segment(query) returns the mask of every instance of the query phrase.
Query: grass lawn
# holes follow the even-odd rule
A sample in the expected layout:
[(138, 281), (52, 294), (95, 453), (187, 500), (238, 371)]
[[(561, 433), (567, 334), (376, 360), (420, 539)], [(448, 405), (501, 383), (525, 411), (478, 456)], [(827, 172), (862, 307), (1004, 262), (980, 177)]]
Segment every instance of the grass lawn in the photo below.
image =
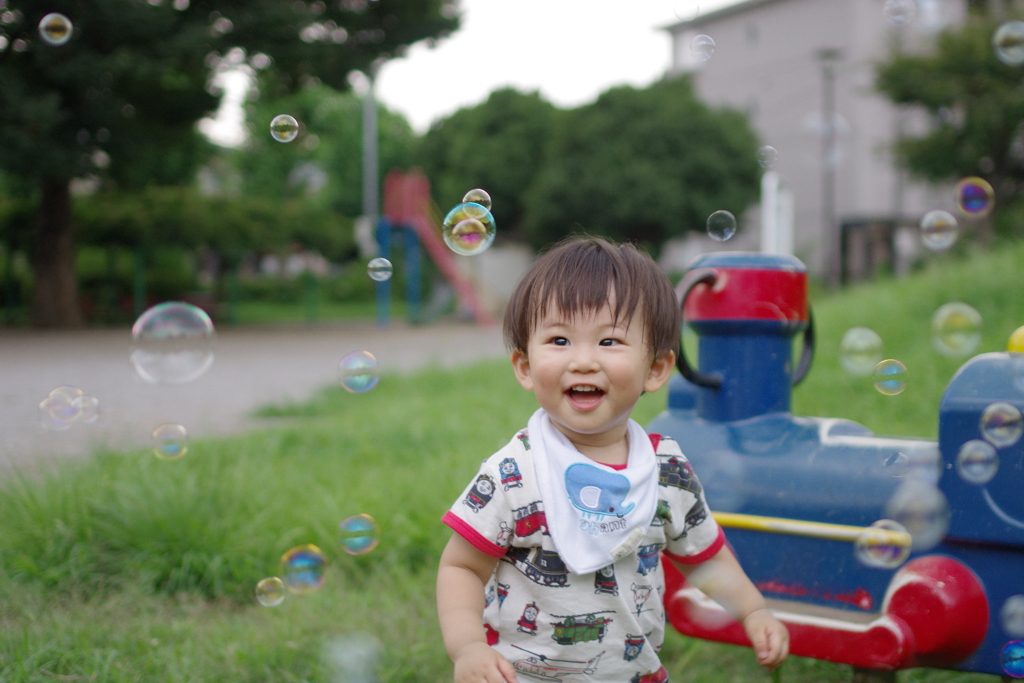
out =
[[(39, 475), (4, 473), (0, 509), (0, 681), (193, 682), (334, 680), (325, 649), (356, 632), (368, 632), (382, 644), (380, 681), (450, 681), (451, 669), (438, 635), (433, 600), (434, 570), (448, 532), (438, 521), (484, 458), (505, 443), (534, 410), (533, 396), (519, 389), (506, 362), (490, 362), (452, 370), (431, 369), (407, 376), (386, 375), (374, 391), (357, 396), (332, 387), (301, 405), (272, 406), (261, 411), (280, 425), (260, 432), (193, 443), (187, 456), (177, 461), (159, 461), (147, 452), (100, 453)], [(809, 377), (794, 393), (794, 414), (852, 417), (879, 433), (935, 436), (937, 407), (944, 386), (961, 363), (935, 354), (929, 343), (930, 314), (943, 302), (960, 299), (980, 310), (985, 322), (981, 351), (1002, 350), (1011, 331), (1024, 323), (1024, 302), (1019, 285), (1024, 266), (1024, 245), (1009, 245), (990, 254), (941, 258), (910, 279), (883, 281), (813, 300), (819, 351)], [(750, 650), (669, 635), (662, 654), (674, 682), (719, 683), (771, 680), (755, 664)], [(872, 327), (884, 338), (886, 355), (902, 360), (911, 372), (907, 391), (889, 398), (875, 392), (869, 379), (849, 377), (838, 368), (837, 347), (842, 333), (854, 324)], [(251, 597), (257, 580), (277, 573), (280, 553), (300, 543), (317, 543), (329, 559), (325, 587), (306, 596), (289, 596), (279, 608), (261, 608)], [(346, 555), (336, 540), (337, 523), (356, 512), (374, 515), (381, 528), (381, 546), (365, 556)], [(791, 683), (826, 683), (850, 680), (849, 668), (795, 657), (786, 664), (781, 680)], [(924, 669), (900, 673), (901, 683), (992, 683), (993, 677)], [(634, 416), (643, 425), (665, 408), (665, 390), (642, 398)]]

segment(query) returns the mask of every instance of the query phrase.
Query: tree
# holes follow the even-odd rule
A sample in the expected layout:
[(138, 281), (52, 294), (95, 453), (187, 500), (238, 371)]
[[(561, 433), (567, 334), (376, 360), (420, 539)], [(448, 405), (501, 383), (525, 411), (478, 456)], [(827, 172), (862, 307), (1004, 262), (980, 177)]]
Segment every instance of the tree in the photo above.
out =
[(738, 215), (757, 197), (759, 169), (756, 159), (757, 139), (743, 114), (729, 109), (712, 109), (699, 101), (687, 77), (660, 81), (647, 88), (617, 87), (602, 94), (594, 103), (569, 111), (555, 131), (545, 162), (526, 195), (525, 223), (530, 241), (537, 248), (578, 230), (642, 244), (655, 254), (665, 240), (690, 230), (704, 230), (707, 216), (722, 208)]
[(486, 101), (476, 106), (461, 109), (445, 119), (438, 121), (422, 138), (417, 156), (418, 162), (430, 179), (435, 200), (445, 210), (457, 204), (468, 190), (479, 187), (486, 190), (491, 196), (497, 223), (502, 234), (523, 234), (526, 194), (543, 164), (545, 151), (558, 118), (561, 112), (535, 92), (523, 93), (511, 88), (493, 91)]
[[(316, 79), (338, 90), (346, 90), (349, 71), (370, 69), (375, 60), (384, 59), (416, 41), (445, 34), (458, 26), (454, 8), (443, 0), (342, 0), (338, 2), (265, 0), (24, 0), (1, 16), (7, 48), (0, 55), (0, 168), (33, 180), (39, 189), (31, 258), (35, 281), (32, 302), (32, 322), (40, 326), (64, 326), (80, 324), (73, 268), (74, 247), (70, 179), (95, 172), (127, 187), (189, 175), (201, 156), (202, 145), (194, 130), (196, 121), (214, 110), (220, 98), (207, 90), (211, 74), (225, 56), (237, 48), (252, 61), (269, 64), (279, 91), (286, 93)], [(64, 45), (48, 45), (36, 31), (41, 18), (49, 12), (61, 12), (75, 24), (70, 40)]]
[[(904, 137), (896, 143), (897, 155), (913, 175), (927, 180), (945, 181), (978, 175), (985, 177), (995, 189), (997, 211), (1007, 208), (1020, 198), (1024, 179), (1024, 70), (1003, 64), (995, 56), (991, 40), (998, 23), (984, 13), (974, 12), (962, 27), (938, 34), (934, 52), (923, 55), (896, 54), (876, 69), (876, 87), (895, 103), (922, 107), (930, 116), (931, 128), (921, 135)], [(981, 230), (991, 231), (990, 223), (981, 223)], [(980, 236), (986, 242), (991, 236), (985, 232)]]
[[(233, 154), (233, 163), (242, 173), (242, 194), (283, 199), (300, 197), (350, 217), (362, 214), (362, 100), (353, 93), (343, 93), (324, 85), (316, 85), (282, 97), (261, 97), (248, 105), (249, 138), (245, 146)], [(405, 118), (378, 103), (378, 151), (381, 176), (394, 166), (407, 167), (413, 163), (416, 135)], [(303, 132), (292, 144), (281, 144), (267, 135), (267, 124), (276, 114), (290, 114), (300, 122)]]

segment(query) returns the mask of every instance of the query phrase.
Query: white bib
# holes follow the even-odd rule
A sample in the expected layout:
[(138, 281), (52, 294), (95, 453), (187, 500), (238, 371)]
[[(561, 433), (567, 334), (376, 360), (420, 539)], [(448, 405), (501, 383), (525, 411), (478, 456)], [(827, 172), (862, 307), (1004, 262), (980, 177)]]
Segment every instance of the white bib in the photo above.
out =
[(538, 409), (527, 423), (536, 476), (552, 541), (566, 566), (576, 575), (594, 572), (634, 552), (651, 524), (657, 506), (658, 490), (657, 460), (649, 437), (640, 425), (630, 418), (626, 427), (629, 451), (626, 469), (617, 471), (593, 461), (578, 451), (565, 435), (555, 427), (544, 409)]

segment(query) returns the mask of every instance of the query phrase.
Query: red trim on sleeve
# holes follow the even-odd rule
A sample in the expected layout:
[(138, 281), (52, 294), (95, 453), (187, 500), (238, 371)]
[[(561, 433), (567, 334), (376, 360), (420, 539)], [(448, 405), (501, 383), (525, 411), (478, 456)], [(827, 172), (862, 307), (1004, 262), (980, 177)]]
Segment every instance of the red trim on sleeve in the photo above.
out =
[(699, 564), (711, 558), (720, 551), (726, 541), (724, 531), (720, 526), (718, 535), (711, 545), (702, 551), (696, 554), (687, 556), (678, 556), (666, 550), (661, 551), (667, 556), (674, 561), (686, 565), (694, 565)]
[(446, 524), (480, 551), (492, 557), (499, 558), (505, 555), (507, 549), (496, 544), (483, 536), (473, 527), (451, 511), (446, 512), (441, 521)]
[(649, 434), (650, 441), (656, 454), (658, 449), (662, 436), (659, 434)]

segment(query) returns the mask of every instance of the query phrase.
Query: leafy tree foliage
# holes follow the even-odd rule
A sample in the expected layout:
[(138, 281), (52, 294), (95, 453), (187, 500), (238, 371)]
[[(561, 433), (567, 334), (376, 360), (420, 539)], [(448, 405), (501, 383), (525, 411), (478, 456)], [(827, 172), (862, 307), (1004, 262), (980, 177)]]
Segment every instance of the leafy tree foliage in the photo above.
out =
[[(248, 105), (249, 138), (244, 148), (235, 154), (232, 163), (240, 172), (242, 194), (283, 199), (300, 197), (350, 217), (362, 214), (362, 99), (352, 93), (341, 93), (326, 85), (308, 87), (285, 97), (260, 97)], [(381, 178), (392, 167), (407, 167), (413, 163), (416, 136), (405, 118), (378, 103), (378, 155)], [(300, 121), (301, 133), (297, 139), (287, 145), (276, 141), (267, 133), (267, 125), (275, 115), (288, 113)], [(265, 82), (262, 89), (271, 89)]]
[(486, 101), (477, 106), (461, 109), (445, 119), (438, 121), (422, 138), (418, 155), (419, 164), (430, 178), (435, 199), (444, 211), (457, 204), (468, 190), (479, 187), (485, 189), (491, 196), (500, 234), (523, 234), (526, 195), (544, 162), (546, 149), (561, 112), (535, 92), (523, 93), (510, 88), (493, 91)]
[(757, 197), (759, 169), (756, 159), (757, 139), (742, 113), (728, 109), (711, 109), (698, 99), (686, 77), (660, 81), (647, 88), (617, 87), (602, 94), (594, 103), (569, 111), (555, 133), (544, 165), (531, 187), (526, 200), (526, 226), (531, 243), (538, 247), (578, 231), (641, 243), (654, 253), (667, 239), (690, 230), (704, 230), (707, 216), (722, 208), (739, 215)]
[(997, 212), (1021, 200), (1024, 174), (1024, 70), (1001, 63), (996, 57), (992, 45), (992, 35), (999, 24), (984, 13), (974, 12), (964, 26), (939, 34), (933, 53), (922, 55), (895, 55), (877, 68), (877, 88), (896, 103), (922, 107), (929, 113), (932, 126), (922, 135), (905, 137), (897, 142), (896, 151), (911, 173), (927, 180), (944, 181), (975, 175), (984, 176), (995, 188)]
[[(339, 90), (347, 89), (347, 75), (354, 69), (364, 70), (415, 41), (444, 34), (458, 26), (453, 7), (440, 0), (342, 0), (334, 2), (295, 0), (25, 0), (0, 16), (6, 48), (0, 55), (0, 168), (37, 182), (38, 208), (33, 227), (32, 267), (34, 271), (33, 322), (44, 327), (79, 324), (73, 268), (74, 238), (69, 180), (95, 172), (126, 188), (187, 177), (204, 154), (204, 143), (195, 135), (194, 122), (215, 110), (219, 97), (208, 90), (211, 72), (234, 49), (276, 73), (275, 86), (284, 94), (316, 80)], [(75, 25), (70, 41), (54, 47), (39, 38), (36, 28), (44, 14), (57, 11), (67, 15)]]

